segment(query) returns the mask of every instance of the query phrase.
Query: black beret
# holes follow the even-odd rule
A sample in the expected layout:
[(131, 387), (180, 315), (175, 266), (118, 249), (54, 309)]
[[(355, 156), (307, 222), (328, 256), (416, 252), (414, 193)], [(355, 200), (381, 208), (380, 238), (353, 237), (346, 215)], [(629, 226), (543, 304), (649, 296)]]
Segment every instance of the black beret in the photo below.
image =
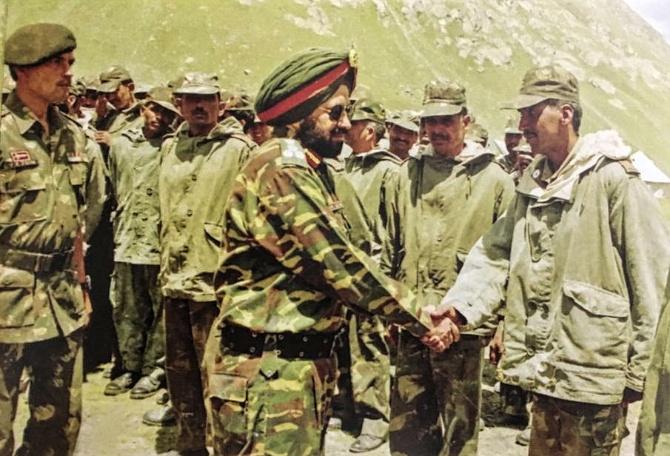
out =
[(24, 26), (17, 29), (8, 37), (5, 43), (4, 56), (5, 63), (9, 65), (27, 66), (41, 63), (54, 56), (71, 51), (76, 48), (76, 41), (72, 32), (63, 25), (48, 23), (38, 23)]

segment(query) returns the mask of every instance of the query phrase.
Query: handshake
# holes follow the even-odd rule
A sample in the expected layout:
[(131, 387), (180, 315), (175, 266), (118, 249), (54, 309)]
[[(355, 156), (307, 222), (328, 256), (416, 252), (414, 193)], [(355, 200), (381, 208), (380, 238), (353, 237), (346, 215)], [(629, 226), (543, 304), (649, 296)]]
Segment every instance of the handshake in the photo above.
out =
[(464, 325), (465, 321), (452, 305), (447, 307), (429, 308), (424, 309), (430, 314), (433, 323), (435, 327), (421, 337), (421, 342), (433, 351), (442, 352), (450, 347), (452, 344), (460, 339), (460, 334), (459, 325)]

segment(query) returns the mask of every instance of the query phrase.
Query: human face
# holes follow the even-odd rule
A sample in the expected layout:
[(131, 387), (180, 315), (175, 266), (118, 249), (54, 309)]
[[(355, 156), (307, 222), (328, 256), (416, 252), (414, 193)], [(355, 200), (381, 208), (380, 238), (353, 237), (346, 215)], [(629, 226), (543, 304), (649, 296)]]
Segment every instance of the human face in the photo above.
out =
[(65, 102), (69, 94), (72, 76), (71, 67), (75, 63), (74, 53), (71, 51), (54, 56), (43, 63), (39, 65), (27, 67), (16, 67), (17, 81), (17, 90), (27, 94), (32, 98), (38, 100), (46, 105)]
[(181, 101), (181, 109), (182, 115), (188, 124), (191, 136), (203, 136), (208, 134), (214, 127), (218, 121), (219, 113), (219, 98), (218, 94), (207, 95), (189, 94), (183, 94)]
[(469, 116), (460, 114), (449, 116), (434, 116), (422, 118), (422, 122), (425, 127), (425, 131), (436, 154), (447, 157), (455, 157), (463, 150), (466, 127), (470, 122)]
[(146, 138), (150, 139), (164, 135), (168, 131), (170, 126), (174, 120), (175, 114), (155, 103), (149, 102), (142, 108), (142, 113), (144, 120), (144, 124), (143, 131)]
[(515, 153), (513, 149), (518, 146), (520, 141), (523, 136), (523, 134), (510, 133), (506, 133), (504, 138), (507, 151), (512, 156), (516, 156), (516, 151)]
[(85, 96), (83, 97), (82, 102), (82, 107), (89, 108), (95, 108), (97, 102), (98, 96), (98, 92), (96, 91), (90, 90), (86, 90)]
[(251, 126), (249, 127), (248, 134), (253, 141), (260, 146), (265, 142), (271, 139), (273, 132), (274, 128), (266, 123), (260, 122), (252, 122)]
[(116, 91), (108, 95), (107, 96), (108, 101), (118, 110), (126, 109), (130, 107), (133, 101), (133, 90), (134, 86), (132, 82), (123, 82), (117, 87)]
[(346, 109), (349, 103), (349, 89), (343, 83), (331, 97), (318, 107), (306, 118), (301, 123), (296, 133), (296, 137), (304, 146), (322, 157), (331, 158), (337, 157), (341, 151), (342, 145), (345, 140), (346, 133), (351, 126)]
[(571, 121), (571, 108), (567, 119), (564, 106), (556, 106), (544, 101), (535, 105), (519, 110), (521, 117), (519, 127), (531, 148), (533, 155), (541, 154), (547, 156), (554, 168), (557, 169), (567, 156), (569, 149), (569, 141), (567, 123)]
[(401, 158), (405, 158), (409, 155), (409, 151), (418, 140), (418, 133), (404, 128), (394, 124), (392, 124), (389, 130), (389, 147), (391, 152)]
[(369, 121), (365, 120), (351, 122), (351, 126), (346, 134), (346, 142), (352, 149), (353, 153), (364, 153), (369, 151), (374, 147), (375, 137), (374, 131), (369, 126)]

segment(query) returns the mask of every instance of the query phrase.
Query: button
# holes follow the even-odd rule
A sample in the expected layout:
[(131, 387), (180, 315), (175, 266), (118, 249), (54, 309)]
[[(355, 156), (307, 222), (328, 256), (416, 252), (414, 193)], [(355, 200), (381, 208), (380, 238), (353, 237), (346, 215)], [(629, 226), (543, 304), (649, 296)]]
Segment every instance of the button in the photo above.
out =
[(153, 193), (153, 189), (151, 188), (147, 188), (146, 192), (147, 194), (147, 195), (151, 196)]
[(192, 217), (193, 213), (192, 209), (188, 209), (186, 213), (186, 215), (190, 217), (191, 215)]
[(197, 179), (197, 175), (196, 174), (192, 174), (191, 176), (191, 180), (194, 181), (198, 180)]

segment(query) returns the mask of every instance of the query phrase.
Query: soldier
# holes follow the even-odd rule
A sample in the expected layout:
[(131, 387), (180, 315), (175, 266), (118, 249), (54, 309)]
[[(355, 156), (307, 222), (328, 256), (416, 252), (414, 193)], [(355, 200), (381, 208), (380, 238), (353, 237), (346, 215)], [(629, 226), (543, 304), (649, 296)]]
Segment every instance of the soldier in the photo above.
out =
[(159, 361), (164, 355), (163, 309), (158, 280), (160, 259), (159, 230), (160, 221), (158, 187), (158, 174), (161, 155), (159, 151), (162, 142), (179, 112), (171, 103), (171, 93), (170, 89), (156, 88), (150, 91), (150, 96), (140, 109), (144, 119), (142, 128), (125, 130), (121, 135), (113, 139), (109, 156), (110, 179), (117, 204), (113, 215), (114, 233), (114, 268), (110, 291), (114, 320), (120, 351), (123, 373), (114, 379), (105, 387), (104, 394), (114, 396), (132, 389), (129, 397), (137, 399), (152, 396), (165, 382), (165, 373)]
[(466, 130), (466, 139), (476, 143), (485, 148), (488, 146), (488, 142), (489, 136), (488, 131), (480, 124), (476, 122), (471, 122)]
[(400, 160), (407, 160), (411, 154), (417, 150), (415, 149), (419, 136), (419, 125), (417, 117), (405, 110), (387, 118), (387, 125), (389, 140), (389, 151), (397, 156)]
[(90, 310), (84, 291), (83, 248), (84, 237), (97, 223), (104, 194), (103, 168), (99, 148), (85, 134), (76, 122), (60, 112), (55, 105), (66, 101), (72, 77), (70, 69), (74, 62), (75, 38), (70, 30), (59, 24), (38, 23), (19, 28), (6, 39), (4, 57), (16, 86), (3, 107), (0, 124), (0, 456), (11, 456), (14, 449), (12, 426), (16, 411), (21, 373), (25, 367), (30, 374), (31, 384), (29, 396), (30, 417), (24, 430), (23, 443), (17, 454), (45, 454), (71, 455), (74, 451), (81, 420), (81, 392), (82, 370), (80, 345)]
[(513, 112), (509, 116), (506, 123), (504, 140), (507, 153), (497, 160), (509, 174), (514, 172), (517, 154), (514, 149), (518, 146), (523, 137), (522, 133), (519, 129), (519, 116), (517, 112)]
[(253, 141), (259, 146), (263, 144), (272, 138), (274, 129), (273, 127), (260, 120), (256, 114), (246, 129), (246, 132)]
[(193, 73), (176, 92), (181, 98), (181, 111), (185, 121), (174, 135), (166, 140), (161, 149), (163, 160), (160, 167), (159, 190), (161, 222), (160, 241), (161, 254), (160, 269), (161, 291), (165, 297), (166, 365), (168, 388), (178, 425), (176, 448), (179, 454), (206, 455), (206, 415), (204, 401), (206, 378), (201, 368), (207, 335), (218, 311), (212, 280), (216, 267), (222, 234), (222, 215), (235, 177), (247, 159), (254, 145), (243, 132), (240, 124), (232, 117), (218, 124), (219, 104), (219, 88), (215, 79), (201, 73)]
[(505, 351), (499, 365), (499, 380), (533, 392), (532, 422), (529, 455), (601, 454), (617, 455), (624, 432), (626, 405), (640, 398), (652, 347), (652, 337), (664, 294), (670, 263), (670, 243), (667, 227), (652, 196), (629, 159), (631, 151), (612, 129), (579, 137), (581, 110), (577, 80), (571, 73), (556, 65), (531, 68), (525, 75), (519, 96), (511, 105), (521, 113), (520, 127), (536, 158), (523, 175), (507, 213), (472, 249), (462, 270), (435, 315), (447, 315), (475, 329), (506, 301), (504, 344)]
[[(431, 142), (418, 159), (408, 160), (401, 173), (399, 199), (401, 243), (398, 278), (413, 290), (424, 309), (437, 306), (444, 294), (453, 284), (466, 254), (482, 234), (502, 215), (513, 192), (513, 181), (495, 161), (493, 153), (474, 142), (465, 139), (466, 129), (470, 123), (464, 87), (456, 82), (437, 80), (426, 84), (421, 121)], [(481, 393), (481, 378), (484, 347), (490, 330), (462, 334), (461, 340), (444, 353), (428, 353), (415, 337), (402, 330), (399, 335), (396, 376), (392, 396), (391, 433), (390, 440), (392, 454), (402, 455), (477, 455)]]
[(224, 244), (215, 284), (222, 306), (208, 345), (209, 404), (211, 408), (215, 455), (245, 454), (308, 455), (322, 454), (331, 398), (337, 374), (332, 352), (335, 338), (343, 323), (342, 302), (403, 325), (435, 349), (444, 349), (456, 335), (449, 324), (436, 328), (424, 317), (411, 294), (401, 285), (386, 278), (370, 259), (347, 240), (346, 222), (341, 216), (342, 205), (334, 195), (333, 182), (322, 159), (339, 155), (349, 122), (346, 111), (356, 72), (351, 54), (311, 48), (285, 61), (263, 82), (255, 106), (260, 119), (274, 126), (285, 126), (295, 139), (281, 138), (266, 142), (237, 176), (224, 218)]
[(112, 136), (117, 135), (125, 129), (141, 126), (143, 118), (140, 113), (140, 106), (134, 96), (134, 82), (129, 72), (123, 67), (115, 65), (100, 74), (99, 79), (98, 94), (112, 106), (103, 116), (98, 116), (93, 122), (93, 126), (97, 129), (96, 140), (101, 144), (110, 145)]
[[(394, 209), (398, 172), (401, 160), (386, 150), (378, 148), (379, 141), (385, 136), (385, 109), (378, 103), (368, 98), (359, 98), (350, 108), (351, 127), (346, 136), (346, 143), (352, 148), (352, 154), (345, 159), (343, 168), (336, 176), (336, 194), (345, 205), (344, 213), (351, 226), (349, 233), (352, 243), (371, 257), (388, 276), (392, 273), (392, 267), (388, 259), (397, 246), (392, 244), (397, 226), (397, 213)], [(363, 422), (358, 436), (349, 449), (355, 453), (369, 451), (382, 445), (388, 438), (388, 427), (390, 415), (390, 372), (389, 349), (385, 340), (385, 326), (379, 317), (348, 310), (348, 350), (342, 350), (348, 359), (338, 360), (340, 371), (343, 365), (348, 367), (350, 375), (342, 375), (339, 384), (346, 383), (341, 392), (351, 391), (353, 398), (353, 420), (345, 416), (342, 421)], [(359, 216), (349, 216), (352, 204), (361, 207)], [(355, 218), (362, 218), (362, 223), (355, 223)], [(358, 201), (352, 203), (348, 200), (355, 197)], [(340, 181), (346, 179), (346, 186)]]

